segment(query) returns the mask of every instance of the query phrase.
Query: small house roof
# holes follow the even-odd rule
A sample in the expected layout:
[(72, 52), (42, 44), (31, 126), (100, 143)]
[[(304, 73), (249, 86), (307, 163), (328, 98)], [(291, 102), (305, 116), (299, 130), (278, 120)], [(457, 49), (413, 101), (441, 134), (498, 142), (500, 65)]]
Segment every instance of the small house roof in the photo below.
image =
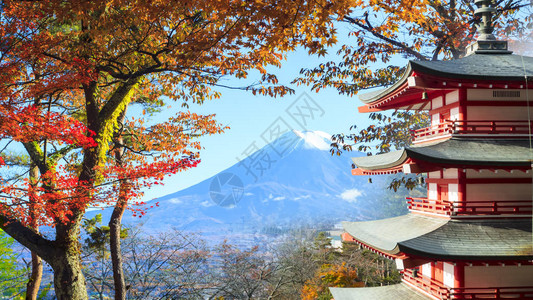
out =
[(394, 168), (403, 165), (409, 158), (417, 161), (421, 161), (435, 164), (452, 165), (468, 167), (529, 167), (533, 154), (530, 148), (529, 140), (525, 139), (481, 139), (452, 137), (446, 140), (428, 144), (429, 143), (416, 145), (400, 150), (378, 155), (352, 158), (352, 160), (356, 166), (362, 169), (371, 171)]
[(330, 290), (334, 299), (337, 300), (353, 300), (357, 299), (374, 300), (390, 299), (401, 300), (424, 300), (428, 298), (422, 295), (411, 288), (404, 284), (394, 284), (394, 285), (375, 287), (353, 288), (337, 288), (331, 287)]
[(357, 240), (381, 251), (393, 255), (401, 253), (421, 256), (428, 258), (451, 259), (488, 260), (523, 259), (533, 259), (533, 249), (531, 219), (518, 219), (514, 218), (504, 219), (490, 219), (454, 220), (429, 217), (412, 213), (399, 217), (373, 221), (359, 222), (347, 222), (343, 223), (345, 230)]

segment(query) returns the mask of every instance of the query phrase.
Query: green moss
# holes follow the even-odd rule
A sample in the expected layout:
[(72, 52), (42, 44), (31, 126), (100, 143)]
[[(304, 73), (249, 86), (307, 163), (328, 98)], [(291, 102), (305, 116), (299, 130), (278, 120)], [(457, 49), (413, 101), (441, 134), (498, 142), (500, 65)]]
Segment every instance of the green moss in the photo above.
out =
[(97, 154), (98, 164), (101, 165), (106, 161), (106, 155), (110, 147), (113, 135), (115, 131), (118, 127), (118, 119), (119, 115), (123, 112), (130, 103), (133, 95), (139, 83), (135, 83), (129, 86), (125, 92), (120, 91), (121, 86), (117, 90), (110, 98), (113, 99), (120, 98), (118, 105), (110, 115), (106, 118), (100, 121), (102, 125), (100, 130), (97, 135), (96, 141), (98, 144), (97, 150)]

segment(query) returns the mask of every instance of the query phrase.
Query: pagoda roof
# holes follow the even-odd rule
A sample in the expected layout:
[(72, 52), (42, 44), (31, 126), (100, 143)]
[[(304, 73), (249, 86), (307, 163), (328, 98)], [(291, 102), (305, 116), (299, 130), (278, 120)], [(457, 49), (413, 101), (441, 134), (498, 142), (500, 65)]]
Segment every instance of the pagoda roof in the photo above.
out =
[[(495, 53), (486, 53), (482, 54), (473, 54), (459, 59), (443, 61), (409, 61), (406, 70), (400, 79), (389, 87), (375, 91), (358, 95), (359, 99), (368, 106), (369, 112), (373, 109), (385, 108), (394, 108), (389, 104), (385, 104), (393, 99), (392, 97), (400, 96), (406, 98), (411, 99), (409, 103), (414, 104), (413, 100), (426, 88), (431, 89), (436, 87), (431, 84), (432, 80), (439, 78), (443, 80), (456, 80), (462, 82), (501, 82), (507, 85), (511, 82), (523, 82), (526, 74), (533, 77), (533, 57), (509, 54)], [(402, 107), (407, 104), (406, 100), (395, 100), (400, 102)], [(449, 89), (453, 87), (439, 85), (439, 89)], [(422, 77), (426, 79), (419, 81), (414, 77)], [(423, 103), (425, 101), (417, 100), (417, 102)], [(424, 109), (422, 104), (418, 109)], [(380, 103), (381, 99), (387, 102)], [(360, 108), (361, 113), (365, 109)]]
[(453, 137), (449, 139), (432, 143), (419, 144), (400, 150), (372, 156), (360, 157), (351, 158), (355, 165), (360, 169), (372, 171), (389, 169), (401, 166), (409, 160), (447, 166), (480, 167), (516, 167), (529, 168), (531, 159), (533, 154), (530, 148), (529, 140), (525, 139), (481, 139)]
[(386, 253), (395, 255), (399, 253), (398, 243), (402, 241), (410, 240), (429, 233), (446, 224), (449, 219), (431, 217), (414, 214), (408, 214), (402, 216), (381, 220), (358, 222), (343, 222), (342, 224), (346, 232), (362, 243), (369, 245), (378, 250)]
[(474, 54), (459, 59), (444, 61), (411, 61), (412, 69), (421, 72), (448, 78), (473, 79), (493, 80), (520, 81), (524, 81), (524, 75), (533, 76), (533, 57), (529, 57), (525, 56), (508, 54)]
[(428, 258), (447, 259), (494, 260), (533, 259), (533, 247), (531, 223), (531, 219), (483, 219), (459, 220), (435, 218), (411, 213), (398, 217), (374, 221), (358, 222), (343, 222), (344, 229), (357, 240), (378, 250), (392, 255), (396, 255), (401, 253)]
[(352, 300), (357, 299), (380, 300), (384, 299), (407, 300), (424, 300), (428, 299), (427, 296), (424, 296), (413, 289), (404, 284), (396, 284), (392, 285), (375, 287), (347, 288), (340, 288), (330, 287), (331, 294), (335, 300)]

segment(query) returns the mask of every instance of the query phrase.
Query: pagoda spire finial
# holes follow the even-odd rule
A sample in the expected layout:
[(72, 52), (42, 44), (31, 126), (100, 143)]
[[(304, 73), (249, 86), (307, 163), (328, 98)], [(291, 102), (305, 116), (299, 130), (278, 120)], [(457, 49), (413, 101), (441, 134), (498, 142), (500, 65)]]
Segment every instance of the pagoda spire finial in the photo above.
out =
[(481, 23), (476, 25), (480, 33), (478, 40), (479, 41), (496, 40), (495, 36), (492, 33), (494, 29), (492, 25), (492, 21), (493, 13), (497, 12), (497, 9), (493, 7), (493, 0), (475, 0), (475, 4), (479, 8), (475, 10), (474, 14), (481, 17)]
[(493, 19), (494, 15), (497, 11), (494, 0), (474, 0), (474, 4), (479, 7), (474, 12), (475, 15), (481, 17), (481, 22), (475, 25), (480, 33), (476, 41), (466, 47), (466, 56), (473, 54), (510, 54), (513, 52), (508, 50), (508, 46), (507, 41), (498, 41), (493, 34), (494, 29), (493, 24)]

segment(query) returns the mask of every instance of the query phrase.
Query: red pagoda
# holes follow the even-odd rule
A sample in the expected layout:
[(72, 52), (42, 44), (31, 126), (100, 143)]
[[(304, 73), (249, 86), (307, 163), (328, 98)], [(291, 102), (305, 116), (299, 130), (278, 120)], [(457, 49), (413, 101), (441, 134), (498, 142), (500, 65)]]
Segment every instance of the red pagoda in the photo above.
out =
[(533, 299), (532, 172), (533, 147), (532, 142), (533, 94), (528, 91), (533, 84), (533, 58), (513, 54), (507, 48), (507, 42), (496, 40), (492, 34), (491, 15), (497, 10), (491, 6), (492, 1), (476, 0), (477, 9), (475, 13), (482, 16), (481, 33), (477, 41), (469, 45), (464, 58), (448, 61), (411, 61), (401, 79), (390, 87), (359, 97), (365, 105), (359, 108), (360, 113), (390, 110), (427, 110), (431, 118), (431, 126), (414, 132), (413, 146), (393, 152), (372, 156), (354, 158), (354, 175), (372, 175), (398, 173), (414, 174), (427, 174), (427, 198), (408, 198), (409, 214), (394, 218), (372, 221), (343, 223), (345, 231), (344, 239), (395, 261), (402, 274), (402, 283), (390, 286), (363, 288), (330, 288), (335, 300), (358, 299), (372, 300), (377, 299)]

